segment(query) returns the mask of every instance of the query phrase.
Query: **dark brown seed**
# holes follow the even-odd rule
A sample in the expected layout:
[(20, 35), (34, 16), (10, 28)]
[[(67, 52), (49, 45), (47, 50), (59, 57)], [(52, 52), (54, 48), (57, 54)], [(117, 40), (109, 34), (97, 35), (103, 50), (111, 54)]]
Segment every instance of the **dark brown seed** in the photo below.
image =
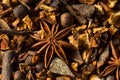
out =
[(74, 19), (72, 15), (68, 13), (63, 13), (60, 18), (60, 22), (63, 27), (67, 27), (73, 24), (74, 23)]
[(13, 13), (16, 18), (22, 18), (27, 14), (28, 10), (28, 8), (21, 4), (17, 6), (13, 9)]
[(18, 72), (17, 70), (14, 74), (14, 80), (25, 80), (25, 74), (22, 72), (18, 70)]

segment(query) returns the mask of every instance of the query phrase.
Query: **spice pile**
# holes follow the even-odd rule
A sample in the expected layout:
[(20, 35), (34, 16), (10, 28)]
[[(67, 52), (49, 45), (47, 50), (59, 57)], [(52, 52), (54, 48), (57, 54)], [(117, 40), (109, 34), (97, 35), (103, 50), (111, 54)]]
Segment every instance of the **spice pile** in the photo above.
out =
[(120, 70), (119, 72), (120, 62), (120, 54), (119, 56), (120, 48), (120, 34), (119, 30), (120, 26), (120, 0), (0, 0), (0, 79), (3, 80), (119, 80), (120, 76)]

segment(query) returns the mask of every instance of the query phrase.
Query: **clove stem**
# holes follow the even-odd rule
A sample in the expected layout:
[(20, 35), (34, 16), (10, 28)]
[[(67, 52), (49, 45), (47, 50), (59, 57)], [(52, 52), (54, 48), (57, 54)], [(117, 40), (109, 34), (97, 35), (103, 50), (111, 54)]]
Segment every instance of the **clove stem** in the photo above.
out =
[(0, 34), (4, 34), (13, 35), (26, 35), (32, 33), (32, 31), (28, 31), (18, 30), (1, 30), (0, 28)]

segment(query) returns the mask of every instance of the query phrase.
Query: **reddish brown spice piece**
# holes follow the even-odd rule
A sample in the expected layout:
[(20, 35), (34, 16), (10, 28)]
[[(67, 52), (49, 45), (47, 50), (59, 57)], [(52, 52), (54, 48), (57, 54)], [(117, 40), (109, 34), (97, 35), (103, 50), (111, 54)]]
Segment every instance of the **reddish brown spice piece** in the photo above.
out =
[[(37, 55), (38, 57), (41, 53), (45, 53), (44, 59), (45, 65), (46, 69), (47, 68), (51, 61), (54, 54), (54, 53), (57, 54), (58, 57), (67, 63), (68, 63), (68, 61), (65, 53), (63, 49), (63, 46), (68, 47), (73, 47), (73, 45), (71, 45), (71, 44), (67, 42), (62, 40), (70, 31), (71, 27), (66, 28), (60, 31), (58, 31), (58, 29), (59, 25), (54, 24), (52, 27), (52, 29), (50, 29), (48, 25), (44, 22), (42, 22), (44, 21), (40, 22), (41, 29), (44, 30), (44, 31), (46, 35), (44, 39), (41, 39), (32, 35), (32, 37), (38, 41), (38, 42), (34, 44), (31, 46), (32, 48), (39, 47), (41, 48), (37, 51)], [(36, 59), (36, 56), (34, 56), (33, 59)]]

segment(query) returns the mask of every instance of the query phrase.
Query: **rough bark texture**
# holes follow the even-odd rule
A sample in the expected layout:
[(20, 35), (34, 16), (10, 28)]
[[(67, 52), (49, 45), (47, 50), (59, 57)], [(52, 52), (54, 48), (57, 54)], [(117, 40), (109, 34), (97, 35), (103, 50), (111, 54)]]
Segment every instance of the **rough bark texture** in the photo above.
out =
[(12, 65), (11, 61), (13, 58), (14, 52), (11, 50), (7, 50), (9, 51), (5, 51), (3, 54), (2, 68), (2, 80), (11, 80), (12, 78)]

